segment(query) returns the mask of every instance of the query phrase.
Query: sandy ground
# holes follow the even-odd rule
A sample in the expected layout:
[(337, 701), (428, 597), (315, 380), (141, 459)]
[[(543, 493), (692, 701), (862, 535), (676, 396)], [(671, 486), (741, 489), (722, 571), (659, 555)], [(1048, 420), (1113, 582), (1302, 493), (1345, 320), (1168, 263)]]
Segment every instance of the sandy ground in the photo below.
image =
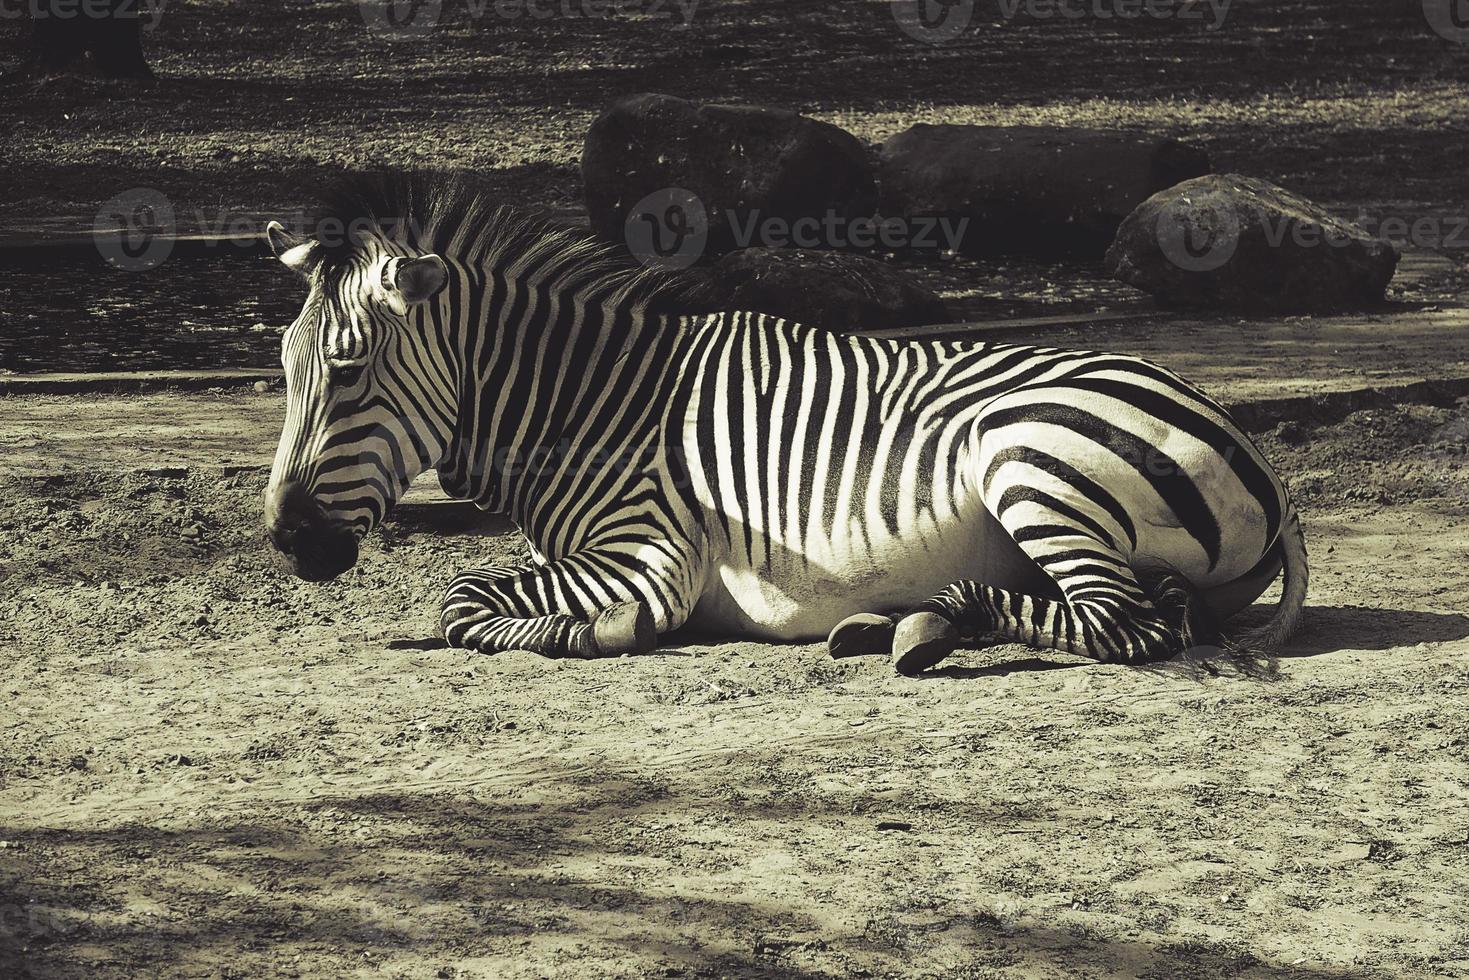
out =
[[(469, 655), (430, 644), (437, 593), (457, 566), (518, 553), (504, 530), (419, 494), (366, 549), (358, 570), (326, 588), (283, 578), (263, 548), (256, 512), (279, 396), (10, 397), (0, 407), (0, 977), (775, 975), (1444, 977), (1469, 974), (1469, 615), (1463, 563), (1468, 415), (1463, 407), (1366, 411), (1320, 431), (1287, 425), (1261, 441), (1292, 481), (1306, 514), (1315, 573), (1308, 625), (1275, 683), (1103, 667), (1010, 646), (969, 653), (924, 680), (898, 679), (882, 661), (831, 662), (819, 646), (778, 647), (675, 637), (657, 655), (588, 663)], [(187, 229), (290, 214), (308, 187), (341, 171), (407, 165), (470, 171), (507, 201), (578, 213), (577, 161), (586, 124), (611, 97), (640, 90), (799, 107), (876, 142), (916, 121), (1112, 125), (1185, 137), (1208, 147), (1217, 169), (1250, 172), (1368, 217), (1463, 212), (1466, 47), (1425, 31), (1420, 0), (1239, 1), (1225, 28), (983, 20), (963, 43), (931, 50), (895, 35), (887, 3), (750, 0), (705, 6), (687, 29), (645, 20), (472, 21), (452, 2), (443, 28), (417, 46), (388, 45), (366, 33), (350, 0), (288, 0), (276, 6), (193, 0), (173, 5), (145, 44), (161, 81), (138, 89), (74, 79), (12, 89), (0, 103), (0, 238), (89, 228), (101, 201), (132, 187), (163, 189)], [(1128, 347), (1162, 355), (1228, 400), (1463, 373), (1463, 327), (1427, 319), (1410, 328), (1380, 320), (1184, 325), (1054, 336), (1054, 343)], [(965, 294), (1014, 296), (1017, 277), (999, 268)], [(0, 18), (0, 61), (14, 62), (24, 24)], [(30, 285), (0, 282), (4, 311)], [(1038, 280), (1022, 290), (1047, 303), (1057, 287)]]
[(17, 463), (0, 485), (0, 696), (0, 976), (826, 976), (830, 975), (1443, 977), (1469, 974), (1469, 616), (1463, 528), (1469, 509), (1469, 406), (1379, 408), (1314, 431), (1288, 422), (1261, 442), (1290, 478), (1306, 516), (1314, 568), (1310, 617), (1275, 683), (1105, 666), (1011, 646), (964, 653), (924, 680), (899, 679), (882, 660), (831, 662), (820, 645), (772, 646), (675, 635), (653, 656), (564, 664), (522, 653), (474, 656), (432, 643), (437, 592), (457, 566), (520, 553), (503, 528), (418, 491), (342, 581), (315, 587), (282, 576), (263, 545), (257, 514), (278, 395), (207, 394), (4, 399), (0, 443)]

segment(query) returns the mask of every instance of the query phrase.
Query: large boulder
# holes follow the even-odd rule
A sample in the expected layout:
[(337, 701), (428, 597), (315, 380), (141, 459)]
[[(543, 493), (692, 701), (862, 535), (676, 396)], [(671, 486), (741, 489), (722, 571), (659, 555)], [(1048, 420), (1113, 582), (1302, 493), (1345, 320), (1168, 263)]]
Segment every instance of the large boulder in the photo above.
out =
[(605, 239), (625, 242), (630, 209), (654, 196), (653, 210), (661, 221), (663, 209), (684, 195), (663, 200), (674, 188), (693, 196), (708, 218), (708, 236), (697, 240), (700, 253), (719, 254), (749, 242), (739, 240), (751, 219), (790, 222), (805, 218), (825, 219), (829, 214), (841, 221), (872, 215), (876, 206), (876, 187), (864, 147), (852, 134), (787, 110), (751, 106), (699, 105), (667, 95), (638, 94), (617, 101), (593, 122), (587, 134), (581, 164), (592, 230)]
[(1220, 174), (1187, 181), (1152, 196), (1126, 218), (1105, 258), (1106, 270), (1117, 279), (1149, 292), (1164, 305), (1250, 311), (1329, 312), (1359, 309), (1381, 303), (1399, 258), (1397, 249), (1356, 226), (1337, 219), (1320, 206), (1265, 181), (1236, 174)]
[(976, 254), (1101, 257), (1123, 219), (1149, 196), (1180, 181), (1209, 172), (1208, 155), (1201, 149), (1170, 139), (1117, 131), (1028, 126), (985, 126), (917, 124), (885, 141), (878, 152), (882, 214), (907, 217), (928, 216), (968, 219), (962, 250)]
[(866, 256), (821, 250), (755, 247), (728, 254), (708, 268), (715, 306), (725, 309), (767, 313), (805, 324), (837, 331), (894, 328), (944, 322), (951, 319), (942, 300), (902, 270)]

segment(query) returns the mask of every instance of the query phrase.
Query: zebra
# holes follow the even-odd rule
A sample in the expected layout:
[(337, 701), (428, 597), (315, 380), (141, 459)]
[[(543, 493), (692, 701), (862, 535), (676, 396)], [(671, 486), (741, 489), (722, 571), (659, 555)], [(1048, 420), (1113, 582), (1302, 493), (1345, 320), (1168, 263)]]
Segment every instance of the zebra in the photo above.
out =
[(328, 580), (355, 564), (359, 544), (419, 474), (435, 468), (445, 493), (511, 519), (524, 534), (533, 560), (523, 566), (466, 568), (450, 581), (438, 621), (449, 645), (487, 653), (520, 648), (559, 658), (645, 653), (679, 626), (776, 642), (827, 640), (832, 655), (887, 654), (903, 675), (934, 667), (961, 644), (1010, 640), (1107, 662), (1140, 663), (1176, 657), (1261, 596), (1283, 570), (1282, 594), (1269, 622), (1235, 641), (1243, 649), (1272, 651), (1293, 632), (1304, 604), (1309, 571), (1300, 519), (1282, 481), (1222, 407), (1172, 372), (1141, 358), (1102, 352), (966, 340), (891, 340), (844, 334), (755, 312), (723, 311), (702, 274), (643, 268), (621, 251), (499, 206), (458, 179), (404, 175), (347, 182), (321, 210), (350, 235), (299, 239), (272, 222), (266, 237), (279, 260), (307, 280), (308, 298), (282, 341), (288, 406), (264, 501), (267, 535), (299, 578)]

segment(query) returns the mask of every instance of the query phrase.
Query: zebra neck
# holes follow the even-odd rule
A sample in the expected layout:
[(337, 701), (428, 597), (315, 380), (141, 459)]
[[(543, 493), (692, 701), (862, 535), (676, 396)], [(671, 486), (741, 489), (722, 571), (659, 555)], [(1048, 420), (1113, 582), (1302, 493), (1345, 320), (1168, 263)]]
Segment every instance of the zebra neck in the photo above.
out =
[(481, 509), (506, 514), (527, 530), (541, 520), (547, 501), (574, 498), (578, 484), (595, 479), (640, 450), (656, 430), (678, 336), (676, 319), (646, 313), (640, 309), (549, 295), (512, 296), (498, 324), (483, 325), (493, 336), (467, 338), (457, 432), (440, 470), (441, 483), (450, 495), (474, 501)]

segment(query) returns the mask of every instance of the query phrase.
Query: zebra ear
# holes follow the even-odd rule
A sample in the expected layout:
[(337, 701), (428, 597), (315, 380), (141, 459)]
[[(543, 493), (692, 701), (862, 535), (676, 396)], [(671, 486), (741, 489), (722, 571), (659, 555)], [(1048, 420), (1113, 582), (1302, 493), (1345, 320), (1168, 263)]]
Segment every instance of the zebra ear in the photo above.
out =
[(394, 275), (394, 283), (405, 305), (413, 305), (427, 301), (437, 294), (447, 283), (447, 268), (442, 258), (432, 253), (418, 258), (400, 261)]
[(318, 257), (317, 242), (300, 239), (290, 234), (279, 222), (271, 221), (266, 227), (266, 236), (273, 254), (287, 267), (303, 275), (309, 272)]

